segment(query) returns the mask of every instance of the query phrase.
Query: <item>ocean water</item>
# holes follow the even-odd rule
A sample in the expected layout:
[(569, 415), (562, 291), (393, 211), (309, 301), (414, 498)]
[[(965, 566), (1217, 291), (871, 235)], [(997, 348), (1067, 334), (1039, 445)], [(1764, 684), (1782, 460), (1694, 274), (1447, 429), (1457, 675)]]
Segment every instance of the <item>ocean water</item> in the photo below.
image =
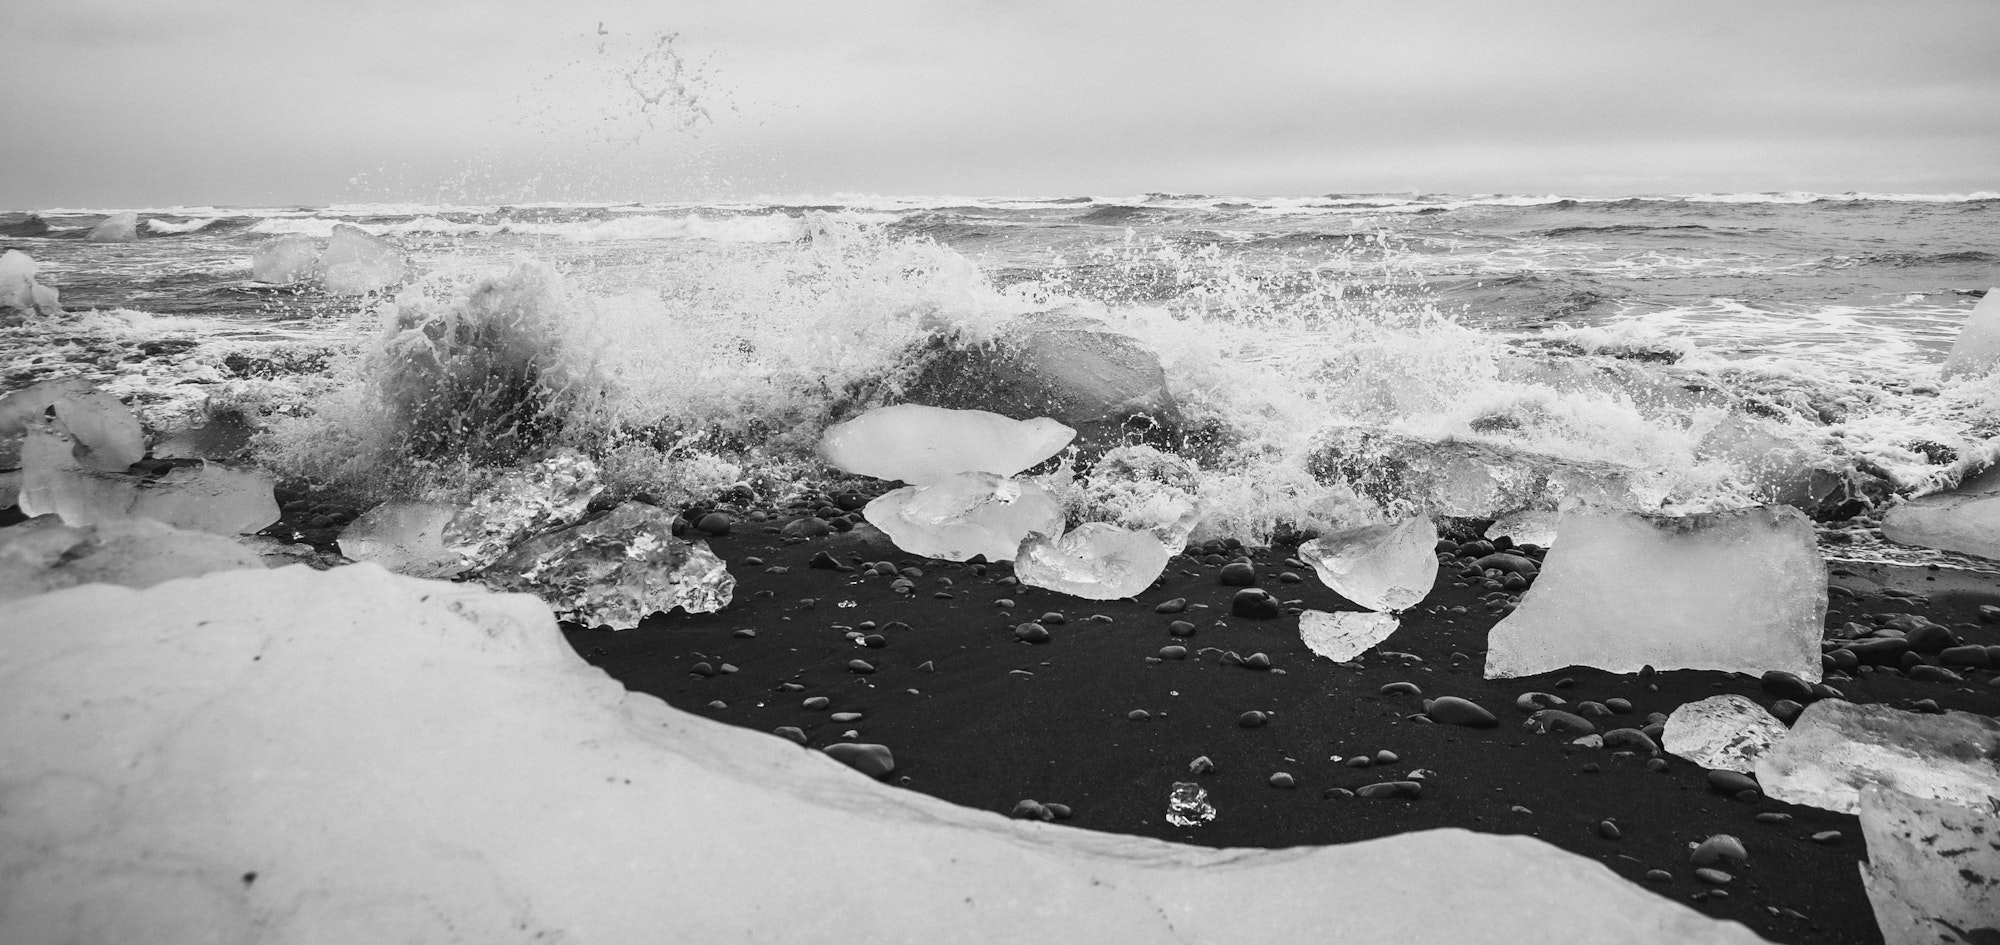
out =
[[(163, 437), (231, 410), (257, 420), (259, 459), (291, 474), (409, 489), (377, 427), (394, 423), (398, 358), (411, 358), (412, 326), (462, 325), (472, 312), (503, 312), (519, 330), (515, 352), (549, 374), (553, 410), (633, 492), (689, 496), (738, 483), (771, 494), (823, 474), (810, 449), (818, 434), (917, 342), (939, 334), (972, 345), (1034, 311), (1068, 308), (1136, 337), (1160, 356), (1175, 396), (1192, 419), (1229, 433), (1229, 449), (1202, 459), (1210, 533), (1265, 537), (1280, 525), (1325, 526), (1372, 514), (1365, 499), (1313, 480), (1306, 467), (1314, 438), (1334, 429), (1377, 429), (1423, 440), (1464, 440), (1644, 472), (1666, 510), (1703, 510), (1760, 502), (1747, 440), (1910, 496), (1950, 486), (2000, 451), (2000, 380), (1940, 380), (1938, 369), (1979, 293), (2000, 279), (2000, 193), (1961, 195), (1715, 194), (1616, 198), (1342, 194), (1280, 199), (1161, 194), (1040, 199), (872, 198), (697, 204), (139, 208), (140, 240), (116, 244), (82, 239), (112, 208), (39, 208), (0, 213), (0, 246), (29, 253), (70, 314), (0, 326), (0, 391), (63, 375), (90, 375), (130, 401)], [(408, 255), (414, 274), (401, 290), (354, 298), (254, 282), (250, 262), (260, 245), (289, 234), (323, 238), (345, 222), (388, 240)], [(1835, 556), (1943, 561), (1871, 542), (1867, 515), (1823, 531)], [(421, 487), (449, 492), (506, 456), (429, 463)]]

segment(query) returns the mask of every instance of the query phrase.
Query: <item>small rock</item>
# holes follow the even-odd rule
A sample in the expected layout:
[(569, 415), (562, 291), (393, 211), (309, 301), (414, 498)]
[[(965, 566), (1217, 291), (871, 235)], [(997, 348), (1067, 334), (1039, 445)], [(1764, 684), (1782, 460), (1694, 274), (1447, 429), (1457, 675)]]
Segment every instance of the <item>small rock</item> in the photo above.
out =
[(1940, 666), (1926, 664), (1911, 667), (1908, 672), (1908, 678), (1914, 681), (1929, 682), (1962, 683), (1965, 679), (1960, 674)]
[(1669, 883), (1673, 881), (1673, 877), (1671, 873), (1667, 871), (1659, 869), (1647, 870), (1643, 877), (1649, 881), (1659, 883)]
[(1158, 653), (1159, 658), (1165, 660), (1185, 660), (1189, 654), (1186, 647), (1178, 645), (1170, 645), (1161, 648)]
[(1013, 631), (1016, 638), (1031, 644), (1047, 643), (1052, 637), (1050, 632), (1044, 625), (1034, 622), (1019, 624)]
[(1543, 709), (1563, 706), (1567, 704), (1567, 700), (1553, 694), (1542, 692), (1527, 692), (1516, 698), (1515, 706), (1521, 711), (1530, 714)]
[(1597, 826), (1597, 830), (1600, 836), (1608, 840), (1618, 840), (1622, 838), (1622, 830), (1612, 821), (1607, 819), (1599, 822)]
[(852, 567), (841, 562), (825, 551), (821, 551), (814, 554), (809, 561), (809, 567), (816, 569), (831, 570), (844, 572), (853, 571)]
[(1704, 868), (1693, 871), (1695, 876), (1705, 882), (1715, 885), (1725, 885), (1733, 881), (1733, 876), (1726, 872), (1711, 868)]
[(872, 664), (866, 661), (858, 659), (847, 661), (847, 667), (850, 672), (858, 674), (871, 674), (876, 671), (876, 667)]
[(1552, 732), (1557, 734), (1590, 735), (1597, 731), (1595, 724), (1586, 718), (1558, 709), (1543, 709), (1534, 713), (1525, 724), (1529, 729), (1537, 734), (1544, 734)]
[(690, 673), (694, 675), (705, 677), (711, 677), (717, 674), (716, 668), (707, 662), (699, 662), (690, 667)]
[(1187, 608), (1187, 600), (1182, 597), (1160, 603), (1154, 608), (1156, 613), (1165, 614), (1176, 614), (1184, 612)]
[(885, 746), (878, 744), (852, 743), (837, 743), (821, 749), (826, 754), (871, 777), (880, 778), (892, 772), (895, 766), (891, 751)]
[(1332, 787), (1324, 790), (1321, 795), (1322, 799), (1350, 798), (1355, 796), (1355, 791), (1346, 788), (1336, 787)]
[(1618, 728), (1604, 733), (1604, 746), (1609, 749), (1634, 751), (1650, 758), (1659, 755), (1661, 750), (1656, 740), (1640, 729), (1628, 728)]
[(1193, 623), (1186, 621), (1174, 621), (1168, 625), (1168, 631), (1172, 636), (1185, 638), (1195, 635), (1197, 629)]
[(1813, 842), (1825, 845), (1832, 845), (1840, 843), (1843, 837), (1842, 832), (1837, 830), (1827, 830), (1812, 834), (1810, 838)]
[(1789, 699), (1779, 699), (1772, 704), (1769, 711), (1779, 722), (1788, 725), (1792, 724), (1800, 715), (1804, 708), (1799, 702)]
[(1064, 804), (1050, 802), (1043, 806), (1058, 820), (1069, 820), (1073, 815), (1072, 809), (1068, 806)]
[(1780, 825), (1788, 823), (1793, 819), (1791, 814), (1779, 812), (1763, 812), (1754, 816), (1756, 822), (1768, 825)]
[(1355, 793), (1360, 797), (1373, 799), (1396, 798), (1418, 798), (1422, 791), (1422, 783), (1417, 781), (1399, 780), (1373, 783), (1356, 789)]
[(1388, 750), (1384, 749), (1377, 751), (1373, 757), (1374, 763), (1384, 765), (1393, 764), (1399, 761), (1400, 757), (1395, 753)]
[(1413, 683), (1405, 681), (1399, 681), (1386, 684), (1380, 687), (1378, 692), (1383, 695), (1397, 695), (1420, 696), (1424, 693), (1420, 687)]
[(825, 709), (830, 705), (830, 699), (823, 696), (814, 696), (806, 699), (801, 703), (803, 708), (813, 711), (817, 711)]
[(780, 726), (772, 731), (775, 735), (792, 741), (802, 746), (806, 745), (808, 740), (803, 730), (795, 726)]
[(1603, 703), (1615, 714), (1631, 714), (1635, 711), (1632, 703), (1628, 700), (1621, 698), (1608, 698)]
[(1048, 626), (1054, 626), (1065, 625), (1067, 622), (1066, 616), (1059, 612), (1049, 612), (1042, 615), (1037, 622), (1041, 623)]
[(1269, 776), (1268, 783), (1275, 788), (1289, 789), (1295, 787), (1295, 778), (1287, 772), (1276, 772)]
[(1813, 697), (1812, 685), (1793, 673), (1776, 670), (1763, 673), (1761, 680), (1763, 691), (1775, 697), (1809, 703)]
[(1253, 586), (1256, 582), (1256, 572), (1253, 564), (1246, 561), (1237, 561), (1223, 566), (1218, 575), (1220, 584), (1225, 586), (1246, 587)]
[(1193, 760), (1188, 766), (1191, 773), (1197, 775), (1212, 773), (1216, 770), (1216, 766), (1208, 756), (1204, 755)]
[(1266, 654), (1261, 652), (1256, 652), (1242, 659), (1242, 665), (1253, 670), (1269, 670), (1272, 665), (1270, 657)]
[(725, 536), (731, 533), (733, 526), (733, 521), (730, 516), (720, 512), (711, 512), (701, 518), (697, 524), (699, 530), (713, 536)]
[(1239, 726), (1246, 728), (1253, 728), (1260, 727), (1266, 724), (1268, 720), (1268, 714), (1262, 711), (1252, 710), (1241, 714), (1238, 719)]
[(1263, 590), (1256, 588), (1243, 588), (1234, 595), (1231, 602), (1231, 612), (1234, 616), (1252, 619), (1275, 619), (1283, 614), (1283, 604)]
[(1709, 837), (1694, 847), (1690, 857), (1691, 864), (1700, 867), (1713, 865), (1720, 862), (1742, 863), (1748, 859), (1748, 851), (1736, 837), (1725, 834), (1717, 834)]
[(1135, 721), (1145, 721), (1151, 718), (1149, 711), (1142, 709), (1135, 709), (1128, 712), (1127, 716), (1128, 720)]
[(1736, 795), (1746, 791), (1756, 791), (1760, 788), (1754, 779), (1742, 773), (1720, 769), (1714, 769), (1707, 772), (1707, 780), (1712, 790), (1722, 794)]
[(1425, 707), (1425, 714), (1436, 722), (1479, 728), (1492, 728), (1498, 725), (1497, 718), (1493, 714), (1471, 701), (1453, 696), (1445, 696), (1429, 701)]
[(1055, 815), (1047, 806), (1031, 799), (1023, 799), (1016, 804), (1010, 812), (1009, 817), (1016, 819), (1025, 819), (1047, 821), (1053, 820)]

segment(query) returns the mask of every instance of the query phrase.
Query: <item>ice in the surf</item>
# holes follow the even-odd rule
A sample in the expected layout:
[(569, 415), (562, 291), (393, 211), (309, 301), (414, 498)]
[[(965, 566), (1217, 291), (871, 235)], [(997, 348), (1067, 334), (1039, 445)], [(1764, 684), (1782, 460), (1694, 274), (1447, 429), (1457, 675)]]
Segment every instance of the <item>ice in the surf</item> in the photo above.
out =
[(1319, 434), (1309, 458), (1310, 471), (1324, 482), (1338, 482), (1382, 503), (1415, 507), (1435, 515), (1497, 519), (1527, 510), (1549, 510), (1566, 499), (1617, 508), (1655, 508), (1670, 493), (1670, 481), (1664, 472), (1608, 462), (1575, 459), (1510, 444), (1452, 437), (1430, 438), (1363, 428), (1337, 427)]
[(1666, 751), (1708, 769), (1722, 769), (1747, 774), (1754, 773), (1756, 760), (1787, 734), (1787, 728), (1760, 704), (1740, 695), (1723, 694), (1680, 705), (1670, 713), (1664, 727), (1662, 746)]
[(1784, 738), (1757, 759), (1756, 771), (1762, 792), (1779, 801), (1856, 814), (1863, 788), (1876, 784), (1919, 797), (1938, 799), (1973, 808), (2000, 810), (2000, 719), (1953, 710), (1938, 714), (1911, 712), (1883, 705), (1859, 705), (1836, 699), (1824, 699), (1807, 706)]
[(704, 541), (686, 541), (673, 535), (674, 515), (644, 502), (626, 502), (601, 516), (571, 527), (530, 538), (480, 574), (480, 580), (494, 589), (535, 593), (560, 615), (590, 626), (635, 627), (647, 614), (678, 609), (691, 613), (709, 613), (726, 607), (732, 601), (736, 580)]
[(328, 292), (340, 295), (359, 295), (397, 285), (407, 277), (408, 265), (401, 251), (388, 242), (352, 225), (342, 224), (336, 226), (316, 264), (319, 279)]
[(225, 535), (255, 532), (277, 521), (281, 515), (274, 496), (274, 479), (261, 469), (233, 468), (206, 461), (175, 461), (160, 468), (113, 471), (97, 468), (78, 456), (87, 452), (56, 418), (32, 425), (22, 449), (19, 507), (27, 515), (56, 514), (69, 525), (82, 526), (135, 517), (147, 518), (180, 528)]
[(0, 603), (77, 585), (101, 582), (143, 589), (170, 580), (220, 571), (264, 567), (258, 554), (233, 540), (209, 533), (182, 530), (147, 519), (118, 519), (81, 527), (64, 524), (57, 515), (42, 515), (0, 530)]
[(1753, 674), (1782, 669), (1816, 683), (1821, 673), (1819, 644), (1827, 602), (1824, 566), (1812, 524), (1795, 508), (1775, 506), (1676, 517), (1584, 509), (1567, 512), (1534, 584), (1514, 611), (1502, 619), (1489, 634), (1485, 673), (1488, 678), (1527, 676), (1578, 665), (1629, 674), (1649, 665), (1657, 669), (1709, 669)]
[(906, 486), (872, 500), (862, 511), (867, 521), (885, 533), (904, 552), (959, 562), (982, 554), (989, 561), (1013, 560), (1024, 539), (1031, 534), (1060, 534), (1066, 522), (1062, 508), (1038, 485), (989, 472), (960, 472), (925, 486)]
[(493, 483), (470, 499), (444, 529), (441, 538), (447, 550), (460, 556), (466, 569), (476, 569), (498, 560), (528, 536), (573, 523), (583, 515), (590, 502), (605, 488), (601, 471), (593, 461), (574, 450), (561, 450), (545, 459), (501, 474)]
[(1952, 378), (1983, 375), (1991, 372), (1996, 365), (2000, 365), (2000, 290), (1989, 290), (1971, 311), (1940, 371), (1942, 377), (1948, 380)]
[(281, 285), (288, 285), (308, 280), (314, 273), (321, 251), (320, 243), (307, 237), (293, 235), (283, 237), (261, 244), (253, 255), (252, 262), (253, 278), (259, 282)]
[(2000, 561), (2000, 467), (1979, 475), (1950, 491), (1932, 494), (1901, 502), (1889, 508), (1882, 518), (1882, 534), (1889, 540), (1901, 544), (1958, 552)]
[(338, 545), (342, 554), (352, 560), (373, 562), (395, 572), (420, 577), (449, 577), (462, 573), (467, 567), (464, 556), (446, 547), (444, 543), (444, 531), (460, 513), (459, 505), (446, 502), (418, 500), (393, 500), (376, 506), (359, 515), (339, 534)]
[(72, 438), (72, 458), (79, 467), (103, 471), (122, 471), (145, 456), (146, 450), (143, 428), (137, 416), (125, 404), (82, 377), (41, 382), (0, 396), (0, 465), (11, 465), (9, 461), (18, 457), (28, 431), (45, 425)]
[(138, 239), (137, 226), (137, 213), (132, 211), (122, 211), (109, 216), (94, 226), (85, 237), (89, 242), (130, 242)]
[(1435, 581), (1438, 564), (1435, 549), (1439, 537), (1429, 516), (1419, 516), (1395, 525), (1384, 524), (1360, 526), (1313, 539), (1299, 545), (1299, 558), (1310, 565), (1323, 583), (1353, 603), (1378, 612), (1398, 612), (1415, 605), (1428, 595)]
[(832, 465), (848, 472), (921, 486), (933, 484), (958, 473), (979, 472), (1011, 477), (1057, 454), (1074, 439), (1077, 431), (1047, 417), (1019, 420), (981, 410), (954, 410), (911, 403), (876, 408), (829, 428), (821, 439), (821, 453)]
[(1182, 548), (1202, 518), (1199, 473), (1194, 464), (1183, 458), (1142, 444), (1114, 448), (1099, 458), (1083, 481), (1079, 496), (1083, 507), (1078, 514), (1091, 521), (1108, 522), (1129, 529), (1150, 531), (1171, 550)]
[(1152, 531), (1137, 531), (1102, 522), (1088, 522), (1058, 536), (1031, 534), (1020, 544), (1015, 561), (1015, 577), (1024, 585), (1048, 589), (1086, 599), (1111, 600), (1135, 596), (1153, 584), (1166, 567), (1172, 553)]
[(36, 281), (41, 265), (28, 254), (17, 250), (10, 249), (0, 253), (0, 318), (8, 317), (10, 312), (16, 317), (35, 316), (53, 316), (62, 314), (58, 290)]
[(1878, 785), (1869, 785), (1860, 790), (1859, 819), (1868, 859), (1861, 867), (1862, 882), (1886, 945), (1934, 945), (1938, 943), (1990, 941), (2000, 930), (2000, 810), (1919, 797)]
[(1307, 610), (1300, 615), (1300, 635), (1302, 640), (1315, 654), (1337, 662), (1347, 662), (1391, 636), (1399, 627), (1399, 618), (1391, 614), (1371, 612), (1330, 612)]

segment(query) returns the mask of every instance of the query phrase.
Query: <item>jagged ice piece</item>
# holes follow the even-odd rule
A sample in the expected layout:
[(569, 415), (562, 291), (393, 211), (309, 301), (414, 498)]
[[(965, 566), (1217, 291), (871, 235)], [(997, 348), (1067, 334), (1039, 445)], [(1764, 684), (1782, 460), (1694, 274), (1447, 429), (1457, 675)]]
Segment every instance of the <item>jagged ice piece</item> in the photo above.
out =
[(1755, 773), (1755, 761), (1788, 733), (1786, 727), (1762, 706), (1744, 696), (1726, 693), (1676, 707), (1665, 724), (1662, 741), (1665, 750), (1708, 769), (1722, 769), (1747, 774)]
[(915, 404), (902, 404), (873, 409), (829, 428), (822, 437), (821, 452), (830, 464), (849, 472), (921, 486), (933, 484), (957, 473), (980, 472), (1012, 477), (1060, 452), (1075, 436), (1077, 431), (1050, 418), (1017, 420), (987, 411), (946, 409)]
[(1015, 561), (1015, 575), (1020, 584), (1048, 589), (1085, 599), (1111, 600), (1131, 597), (1145, 590), (1159, 577), (1173, 554), (1155, 534), (1092, 521), (1054, 538), (1044, 534), (1031, 534), (1020, 544)]
[(23, 447), (19, 506), (27, 515), (57, 514), (68, 525), (83, 526), (136, 517), (149, 518), (179, 528), (231, 536), (258, 531), (280, 519), (271, 476), (258, 469), (234, 469), (208, 462), (179, 463), (158, 474), (99, 471), (76, 461), (76, 442), (55, 421), (31, 428)]
[(443, 539), (444, 530), (458, 515), (461, 509), (450, 503), (410, 500), (385, 502), (361, 514), (340, 533), (338, 544), (343, 555), (356, 561), (371, 561), (397, 573), (421, 577), (450, 577), (462, 573), (468, 567), (463, 556), (446, 548)]
[(389, 243), (349, 224), (340, 224), (335, 227), (326, 247), (317, 260), (317, 271), (324, 288), (332, 294), (357, 295), (396, 285), (407, 276), (407, 265), (401, 252)]
[(635, 627), (647, 614), (681, 609), (691, 613), (708, 613), (724, 608), (731, 602), (736, 580), (703, 541), (688, 542), (672, 535), (673, 515), (645, 503), (627, 502), (596, 519), (527, 540), (482, 574), (479, 579), (497, 590), (525, 591), (541, 597), (559, 614), (590, 626)]
[(1347, 662), (1386, 639), (1399, 627), (1399, 619), (1391, 614), (1370, 612), (1330, 612), (1307, 610), (1300, 615), (1300, 633), (1302, 641), (1315, 653), (1336, 662)]
[(1558, 536), (1535, 582), (1515, 611), (1501, 620), (1489, 634), (1485, 671), (1487, 679), (1526, 676), (1573, 666), (1589, 666), (1616, 673), (1633, 673), (1648, 665), (1661, 669), (1705, 669), (1760, 674), (1772, 670), (1789, 671), (1811, 682), (1821, 678), (1819, 648), (1826, 605), (1825, 570), (1811, 523), (1796, 508), (1770, 506), (1678, 517), (1579, 509), (1563, 515)]
[(527, 536), (575, 522), (604, 487), (600, 469), (593, 461), (572, 450), (562, 450), (542, 461), (506, 473), (470, 501), (443, 530), (442, 540), (447, 550), (462, 557), (462, 570), (483, 567), (501, 558)]
[(169, 580), (227, 570), (264, 567), (259, 555), (235, 541), (208, 533), (179, 530), (147, 519), (115, 520), (88, 527), (65, 526), (56, 516), (40, 516), (0, 530), (0, 603), (81, 584), (106, 583), (144, 589)]
[(1956, 711), (1935, 715), (1904, 711), (1881, 705), (1859, 705), (1828, 698), (1807, 706), (1786, 737), (1758, 759), (1756, 769), (1762, 791), (1773, 799), (1848, 813), (1859, 811), (1861, 790), (1871, 784), (1893, 788), (1906, 794), (1994, 810), (2000, 798), (2000, 719)]
[(1941, 377), (1947, 380), (1959, 376), (1974, 376), (1989, 373), (2000, 360), (2000, 290), (1989, 290), (1973, 308), (1940, 370)]
[(1868, 785), (1860, 793), (1859, 820), (1869, 859), (1858, 868), (1886, 945), (1928, 945), (2000, 941), (2000, 813), (1991, 808), (1968, 808), (1946, 801), (1921, 798), (1877, 785)]
[(886, 534), (901, 550), (927, 557), (960, 562), (982, 554), (990, 561), (1013, 560), (1024, 539), (1031, 534), (1060, 534), (1066, 521), (1062, 509), (1041, 487), (988, 472), (964, 472), (947, 477), (929, 486), (906, 486), (874, 499), (862, 511), (867, 521)]
[(252, 259), (253, 280), (264, 283), (287, 285), (307, 280), (312, 276), (320, 256), (321, 248), (317, 242), (304, 236), (286, 236), (260, 245)]
[(1198, 497), (1200, 476), (1194, 465), (1181, 457), (1142, 445), (1128, 445), (1106, 452), (1091, 469), (1082, 486), (1083, 518), (1153, 533), (1170, 549), (1182, 548), (1202, 518), (1202, 504)]
[(0, 253), (0, 313), (12, 311), (25, 315), (53, 316), (63, 314), (59, 302), (59, 292), (55, 288), (43, 285), (35, 280), (40, 265), (30, 256), (18, 250), (10, 250)]
[[(682, 941), (812, 940), (935, 943), (968, 939), (1015, 942), (1250, 943), (1312, 939), (1333, 928), (1357, 942), (1515, 943), (1525, 927), (1552, 941), (1629, 945), (1760, 942), (1754, 933), (1633, 885), (1601, 864), (1528, 837), (1429, 829), (1346, 846), (1228, 851), (1005, 819), (874, 781), (828, 757), (763, 733), (698, 718), (623, 687), (576, 655), (540, 600), (397, 576), (365, 563), (321, 572), (299, 567), (215, 574), (138, 591), (97, 584), (30, 598), (9, 609), (0, 643), (0, 837), (0, 891), (9, 927), (48, 941), (241, 942), (657, 942), (666, 928)], [(1450, 865), (1452, 909), (1436, 909), (1439, 864)]]
[(1323, 583), (1355, 604), (1380, 612), (1397, 612), (1413, 606), (1428, 595), (1436, 579), (1437, 565), (1435, 547), (1439, 538), (1429, 516), (1419, 516), (1397, 525), (1371, 525), (1345, 530), (1300, 544), (1298, 557), (1310, 565)]

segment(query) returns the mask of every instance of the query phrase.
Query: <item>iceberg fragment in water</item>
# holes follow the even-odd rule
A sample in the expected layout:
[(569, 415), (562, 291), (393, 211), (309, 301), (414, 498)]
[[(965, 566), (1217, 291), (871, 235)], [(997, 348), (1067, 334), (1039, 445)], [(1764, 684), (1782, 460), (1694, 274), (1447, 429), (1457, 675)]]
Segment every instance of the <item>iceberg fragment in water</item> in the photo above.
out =
[(537, 463), (510, 471), (471, 500), (442, 531), (444, 547), (463, 558), (463, 570), (482, 567), (497, 560), (529, 535), (575, 522), (604, 487), (600, 470), (594, 462), (573, 450), (563, 450)]
[(989, 561), (1012, 560), (1028, 534), (1060, 534), (1066, 521), (1060, 506), (1039, 486), (987, 472), (962, 472), (927, 486), (909, 486), (886, 493), (870, 502), (862, 511), (866, 520), (887, 535), (901, 550), (926, 557), (960, 562), (982, 554)]
[(1049, 418), (1018, 420), (981, 410), (953, 410), (910, 403), (873, 409), (829, 428), (823, 436), (820, 450), (829, 463), (848, 472), (917, 485), (931, 485), (957, 473), (980, 472), (1009, 477), (1052, 457), (1070, 443), (1077, 431)]
[(403, 281), (407, 274), (407, 265), (401, 252), (389, 243), (349, 224), (338, 224), (317, 262), (318, 276), (328, 292), (341, 295), (358, 295), (393, 286)]
[(40, 265), (26, 253), (11, 249), (0, 253), (0, 316), (12, 311), (22, 315), (56, 316), (63, 313), (60, 307), (58, 290), (37, 282), (35, 278)]
[(282, 285), (294, 284), (309, 279), (313, 274), (322, 250), (317, 242), (305, 236), (286, 236), (260, 245), (253, 257), (252, 264), (253, 278), (259, 282)]
[(1893, 505), (1882, 517), (1883, 536), (1896, 543), (1963, 553), (2000, 561), (2000, 466), (1975, 476), (1954, 490), (1923, 496)]
[[(540, 600), (400, 576), (366, 564), (321, 571), (298, 567), (214, 574), (140, 591), (97, 585), (37, 596), (8, 609), (0, 665), (0, 743), (8, 746), (0, 823), (0, 892), (10, 929), (37, 929), (47, 941), (244, 942), (651, 942), (667, 927), (688, 942), (804, 939), (939, 942), (965, 938), (968, 927), (993, 942), (1246, 943), (1309, 939), (1337, 927), (1364, 941), (1503, 943), (1531, 928), (1552, 941), (1750, 945), (1755, 934), (1635, 886), (1601, 864), (1528, 837), (1428, 829), (1353, 845), (1277, 850), (1218, 850), (1012, 821), (876, 782), (825, 756), (764, 733), (703, 720), (621, 686), (577, 656)], [(1438, 864), (1451, 863), (1453, 909), (1433, 909)], [(296, 905), (273, 909), (263, 897), (296, 892)], [(234, 879), (254, 868), (260, 877), (247, 893)], [(964, 898), (972, 889), (1006, 889), (1006, 896)], [(744, 896), (756, 888), (784, 888), (785, 896)]]
[(690, 613), (708, 613), (724, 608), (731, 602), (736, 580), (703, 541), (688, 542), (672, 535), (673, 516), (648, 503), (626, 502), (599, 518), (529, 539), (481, 574), (480, 580), (497, 590), (525, 591), (539, 596), (559, 614), (592, 626), (635, 627), (647, 614), (680, 608)]
[(2000, 289), (1990, 290), (1974, 307), (1940, 370), (1941, 377), (1948, 380), (1960, 376), (1975, 376), (1989, 373), (2000, 361)]
[(1993, 808), (1969, 808), (1946, 801), (1921, 798), (1877, 785), (1863, 787), (1859, 801), (1859, 820), (1869, 859), (1860, 866), (1861, 878), (1886, 945), (1928, 945), (2000, 941), (2000, 822)]
[(19, 457), (22, 436), (47, 422), (73, 440), (72, 460), (83, 468), (101, 471), (123, 471), (146, 455), (144, 436), (139, 419), (126, 405), (81, 377), (42, 382), (0, 397), (0, 465), (8, 465)]
[(1337, 662), (1347, 662), (1391, 636), (1399, 626), (1399, 619), (1391, 614), (1368, 612), (1328, 612), (1307, 609), (1300, 616), (1300, 633), (1302, 641), (1316, 654)]
[(445, 547), (443, 536), (445, 530), (459, 514), (459, 507), (449, 503), (414, 500), (400, 500), (383, 503), (359, 515), (339, 535), (338, 544), (342, 554), (355, 561), (371, 561), (397, 573), (421, 577), (452, 577), (468, 569), (463, 556)]
[(1567, 499), (1614, 508), (1656, 508), (1671, 490), (1668, 473), (1604, 462), (1571, 459), (1507, 444), (1450, 437), (1435, 439), (1362, 428), (1334, 428), (1318, 437), (1307, 466), (1320, 482), (1344, 484), (1387, 506), (1414, 505), (1435, 515), (1496, 519), (1523, 510), (1552, 508)]
[(1101, 522), (1090, 522), (1057, 537), (1031, 533), (1019, 546), (1015, 560), (1015, 576), (1021, 584), (1058, 591), (1076, 597), (1095, 600), (1111, 600), (1135, 596), (1150, 586), (1164, 570), (1173, 553), (1152, 532), (1132, 530)]
[(271, 477), (260, 470), (239, 470), (203, 461), (161, 461), (148, 468), (136, 465), (137, 472), (94, 470), (77, 459), (78, 443), (55, 420), (32, 427), (23, 448), (19, 506), (29, 516), (54, 513), (73, 526), (95, 525), (118, 519), (144, 517), (180, 528), (232, 536), (257, 531), (280, 519)]
[(259, 555), (237, 542), (213, 534), (181, 530), (146, 519), (114, 520), (93, 526), (76, 527), (63, 524), (56, 516), (40, 516), (0, 530), (0, 603), (81, 584), (106, 583), (144, 589), (169, 580), (221, 571), (264, 567)]
[(1784, 670), (1816, 683), (1821, 675), (1819, 648), (1826, 606), (1825, 571), (1811, 523), (1795, 508), (1777, 506), (1675, 517), (1578, 509), (1563, 515), (1557, 540), (1521, 604), (1489, 632), (1486, 678), (1526, 676), (1577, 665), (1630, 674), (1648, 665), (1661, 669), (1705, 669), (1749, 673)]
[(1787, 734), (1785, 726), (1758, 703), (1740, 695), (1724, 694), (1677, 706), (1665, 723), (1662, 741), (1666, 751), (1708, 769), (1721, 769), (1747, 774), (1754, 773), (1756, 760)]
[(122, 211), (110, 215), (93, 227), (84, 238), (91, 242), (130, 242), (138, 239), (137, 226), (137, 214), (133, 211)]
[(1150, 531), (1171, 551), (1182, 548), (1202, 517), (1202, 505), (1199, 499), (1199, 472), (1190, 461), (1145, 445), (1127, 445), (1106, 452), (1091, 469), (1081, 488), (1083, 519), (1114, 524), (1127, 529)]
[(1355, 604), (1379, 612), (1398, 612), (1415, 605), (1428, 595), (1436, 579), (1438, 565), (1435, 549), (1439, 537), (1429, 517), (1419, 516), (1397, 525), (1370, 525), (1353, 528), (1302, 543), (1298, 549), (1300, 559), (1310, 565), (1323, 583)]
[(2000, 807), (2000, 719), (1956, 711), (1935, 715), (1828, 699), (1807, 706), (1785, 737), (1757, 760), (1756, 770), (1762, 792), (1777, 800), (1847, 813), (1859, 811), (1861, 789), (1873, 783), (1909, 794), (1993, 811)]

